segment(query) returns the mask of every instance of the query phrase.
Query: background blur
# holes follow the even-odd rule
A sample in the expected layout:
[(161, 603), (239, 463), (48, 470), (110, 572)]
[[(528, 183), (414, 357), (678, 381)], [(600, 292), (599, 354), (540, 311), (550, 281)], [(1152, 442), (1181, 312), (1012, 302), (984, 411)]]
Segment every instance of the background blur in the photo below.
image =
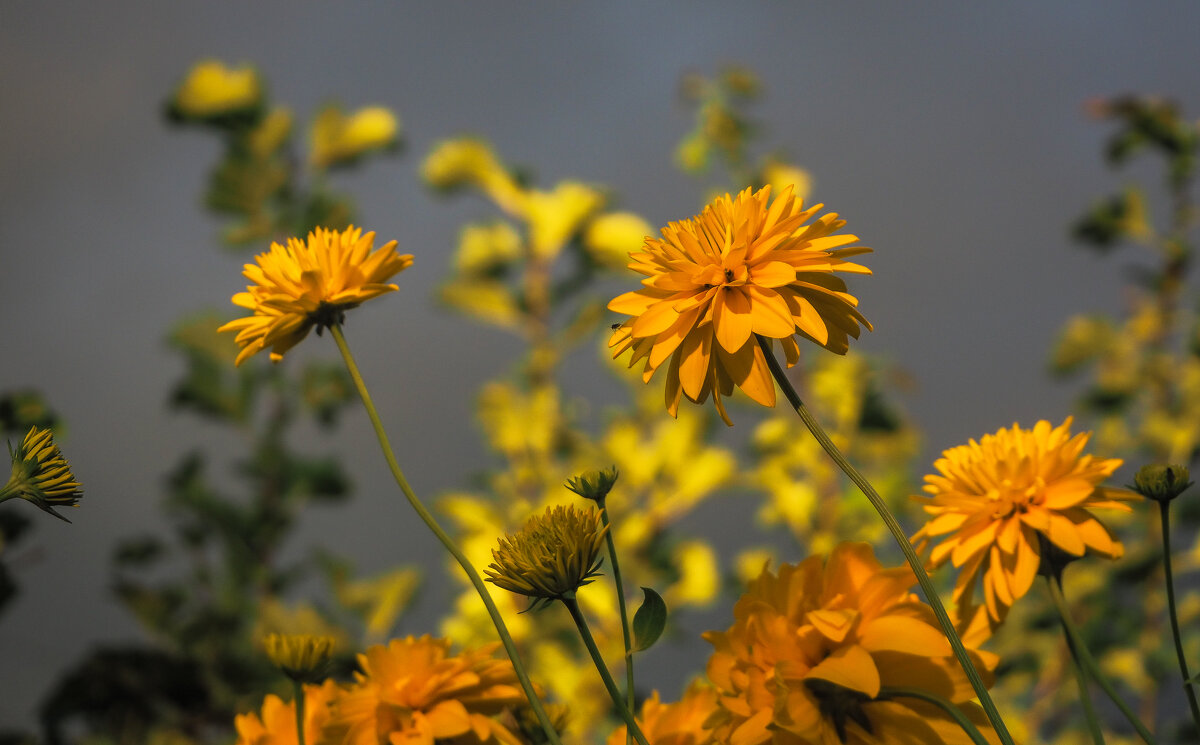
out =
[[(928, 437), (925, 457), (1015, 421), (1060, 420), (1071, 412), (1074, 389), (1049, 385), (1044, 365), (1054, 334), (1072, 311), (1120, 309), (1121, 265), (1138, 260), (1132, 252), (1107, 262), (1072, 246), (1067, 225), (1094, 200), (1134, 176), (1158, 184), (1154, 169), (1108, 172), (1099, 156), (1108, 126), (1088, 119), (1082, 106), (1089, 98), (1129, 92), (1169, 94), (1194, 116), (1200, 109), (1200, 7), (1193, 3), (1020, 3), (986, 9), (947, 3), (912, 9), (849, 3), (817, 8), (768, 3), (434, 4), (5, 2), (0, 15), (0, 389), (37, 386), (69, 424), (62, 446), (86, 492), (72, 525), (44, 518), (10, 562), (23, 592), (0, 622), (0, 724), (30, 725), (35, 704), (62, 670), (96, 642), (136, 638), (135, 623), (108, 598), (109, 555), (115, 539), (162, 525), (157, 503), (166, 466), (191, 446), (233, 450), (190, 417), (172, 416), (162, 404), (181, 365), (162, 343), (167, 327), (184, 314), (211, 307), (227, 310), (229, 295), (243, 287), (241, 255), (216, 248), (219, 226), (200, 209), (199, 196), (219, 148), (213, 138), (164, 124), (161, 104), (195, 60), (255, 63), (271, 87), (270, 96), (305, 120), (325, 101), (391, 107), (402, 119), (406, 149), (334, 181), (357, 198), (364, 225), (417, 257), (394, 295), (353, 314), (347, 332), (416, 491), (429, 496), (465, 482), (484, 457), (471, 409), (475, 388), (513, 358), (504, 336), (438, 310), (432, 298), (462, 222), (494, 212), (477, 197), (437, 200), (418, 181), (418, 164), (437, 140), (467, 132), (488, 138), (505, 161), (527, 167), (543, 185), (568, 177), (612, 186), (619, 204), (658, 225), (696, 213), (705, 188), (673, 167), (670, 152), (693, 122), (677, 93), (681, 74), (739, 62), (760, 73), (767, 96), (753, 111), (770, 145), (782, 147), (815, 177), (814, 197), (850, 220), (849, 228), (877, 251), (865, 261), (876, 273), (850, 285), (876, 328), (856, 348), (898, 363), (915, 382), (903, 405)], [(422, 634), (441, 610), (441, 555), (396, 496), (363, 415), (354, 413), (332, 443), (311, 432), (311, 449), (337, 452), (356, 479), (356, 498), (345, 506), (310, 510), (298, 542), (325, 545), (371, 569), (399, 563), (426, 564), (430, 581), (401, 631)], [(570, 361), (570, 391), (598, 408), (615, 389), (590, 348)], [(725, 532), (751, 529), (748, 516), (727, 503), (706, 513)], [(327, 336), (297, 348), (299, 358), (336, 358)]]

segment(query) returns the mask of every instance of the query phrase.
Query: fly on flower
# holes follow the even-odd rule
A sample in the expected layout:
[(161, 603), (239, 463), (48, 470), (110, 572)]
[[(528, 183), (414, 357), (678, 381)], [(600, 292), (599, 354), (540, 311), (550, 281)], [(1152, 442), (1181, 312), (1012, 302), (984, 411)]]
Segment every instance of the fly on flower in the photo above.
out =
[(232, 298), (234, 304), (253, 311), (252, 315), (226, 323), (218, 331), (238, 331), (236, 342), (242, 347), (235, 364), (239, 365), (256, 353), (270, 347), (270, 359), (275, 362), (304, 338), (315, 325), (319, 332), (326, 327), (342, 323), (345, 311), (375, 297), (398, 289), (398, 285), (385, 283), (390, 277), (411, 266), (413, 256), (396, 254), (396, 240), (373, 251), (375, 233), (351, 227), (343, 231), (318, 228), (309, 233), (306, 242), (292, 237), (286, 245), (272, 243), (270, 250), (256, 257), (256, 263), (245, 265), (244, 275), (253, 283)]
[(846, 259), (871, 251), (850, 234), (835, 235), (846, 223), (833, 212), (814, 218), (823, 205), (804, 208), (789, 186), (772, 202), (769, 186), (754, 192), (748, 188), (736, 196), (719, 196), (698, 216), (663, 227), (661, 239), (647, 238), (642, 251), (631, 254), (630, 268), (644, 276), (642, 288), (616, 297), (607, 308), (631, 317), (615, 329), (610, 343), (616, 357), (631, 349), (630, 366), (644, 360), (643, 378), (647, 383), (658, 368), (667, 363), (666, 408), (675, 416), (682, 396), (701, 404), (711, 395), (724, 422), (731, 424), (720, 397), (730, 395), (736, 386), (761, 405), (775, 406), (775, 385), (758, 339), (779, 339), (790, 367), (799, 360), (798, 334), (840, 355), (849, 350), (848, 337), (858, 338), (862, 327), (873, 328), (857, 309), (858, 302), (834, 272), (871, 274), (869, 269)]

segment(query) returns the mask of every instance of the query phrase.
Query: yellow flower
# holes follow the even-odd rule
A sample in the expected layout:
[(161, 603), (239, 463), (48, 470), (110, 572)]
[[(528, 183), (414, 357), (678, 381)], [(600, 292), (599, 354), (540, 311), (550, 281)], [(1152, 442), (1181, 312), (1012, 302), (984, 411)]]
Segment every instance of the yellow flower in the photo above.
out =
[(329, 729), (330, 741), (350, 745), (384, 745), (403, 742), (412, 745), (434, 745), (434, 741), (450, 740), (459, 745), (497, 741), (520, 745), (514, 734), (492, 717), (509, 707), (521, 706), (525, 701), (510, 662), (492, 657), (498, 643), (450, 656), (450, 641), (427, 636), (393, 640), (386, 646), (377, 644), (358, 656), (361, 672), (355, 673), (355, 683), (339, 695), (334, 704)]
[(206, 119), (244, 112), (259, 106), (262, 94), (261, 83), (255, 70), (250, 65), (231, 69), (218, 60), (205, 60), (194, 65), (177, 91), (172, 102), (172, 109), (181, 116), (193, 118)]
[(1089, 510), (1095, 508), (1131, 509), (1121, 501), (1135, 498), (1131, 492), (1099, 486), (1123, 463), (1118, 459), (1104, 459), (1082, 454), (1091, 433), (1070, 435), (1071, 417), (1055, 428), (1042, 419), (1029, 431), (1016, 425), (946, 451), (934, 464), (939, 473), (925, 476), (924, 510), (933, 516), (912, 539), (923, 549), (930, 540), (942, 539), (931, 551), (930, 563), (936, 567), (949, 560), (959, 571), (953, 596), (961, 619), (971, 618), (975, 614), (973, 598), (978, 579), (982, 578), (985, 607), (993, 624), (1000, 622), (1013, 603), (1030, 589), (1042, 563), (1042, 539), (1071, 557), (1081, 557), (1089, 550), (1113, 559), (1123, 554), (1123, 546)]
[(463, 138), (440, 142), (427, 157), (422, 166), (423, 177), (434, 188), (448, 190), (468, 184), (475, 184), (491, 197), (501, 208), (514, 215), (523, 215), (528, 196), (499, 161), (487, 143), (476, 139)]
[(397, 143), (400, 124), (395, 114), (387, 108), (379, 106), (365, 107), (347, 116), (338, 106), (328, 106), (318, 115), (312, 127), (310, 159), (315, 166), (322, 168), (351, 162), (370, 151), (389, 148)]
[[(909, 567), (882, 568), (867, 543), (841, 543), (826, 560), (816, 555), (797, 565), (783, 565), (777, 574), (765, 569), (734, 607), (735, 624), (728, 630), (704, 635), (715, 647), (706, 672), (718, 691), (720, 711), (709, 720), (717, 741), (754, 745), (766, 742), (861, 745), (897, 742), (919, 742), (929, 745), (970, 742), (962, 731), (941, 709), (915, 698), (889, 694), (889, 688), (904, 688), (937, 696), (961, 708), (971, 719), (987, 727), (981, 708), (971, 701), (975, 693), (957, 663), (931, 609), (908, 590), (916, 581)], [(996, 658), (978, 651), (972, 655), (988, 682)]]
[(585, 247), (594, 260), (604, 266), (622, 268), (627, 265), (631, 253), (638, 250), (643, 244), (646, 236), (651, 234), (652, 228), (644, 219), (635, 214), (627, 212), (613, 212), (600, 215), (590, 222), (583, 237)]
[(69, 522), (66, 518), (54, 511), (53, 506), (76, 506), (82, 494), (81, 485), (75, 478), (70, 469), (69, 464), (54, 441), (52, 431), (34, 425), (27, 433), (20, 447), (14, 451), (10, 444), (11, 474), (6, 485), (0, 489), (0, 502), (13, 498), (23, 498), (50, 514)]
[(268, 634), (264, 641), (264, 649), (272, 663), (290, 678), (304, 682), (311, 682), (320, 676), (330, 659), (335, 640), (328, 636), (277, 634)]
[(306, 242), (292, 237), (286, 246), (273, 242), (270, 251), (256, 256), (256, 264), (245, 264), (244, 275), (253, 282), (246, 291), (233, 295), (233, 304), (252, 310), (254, 314), (224, 324), (218, 331), (238, 331), (236, 341), (242, 348), (236, 360), (237, 366), (262, 349), (271, 347), (270, 360), (279, 361), (286, 352), (302, 340), (315, 325), (320, 330), (342, 322), (344, 311), (382, 294), (399, 289), (396, 285), (383, 282), (412, 264), (412, 255), (400, 255), (395, 252), (396, 241), (391, 241), (373, 252), (374, 233), (351, 227), (341, 231), (318, 228), (309, 234)]
[(533, 598), (534, 602), (556, 600), (588, 583), (598, 571), (607, 528), (602, 526), (599, 512), (594, 510), (578, 510), (573, 506), (559, 505), (546, 510), (543, 514), (530, 518), (520, 531), (500, 540), (498, 548), (492, 551), (494, 562), (485, 571), (488, 581), (504, 589)]
[(617, 356), (632, 349), (630, 366), (645, 359), (644, 382), (667, 360), (666, 406), (674, 416), (682, 396), (701, 404), (711, 395), (725, 423), (731, 424), (720, 398), (736, 386), (760, 404), (775, 406), (775, 386), (756, 336), (781, 341), (789, 366), (798, 362), (799, 348), (793, 335), (799, 334), (838, 354), (848, 351), (848, 336), (859, 337), (860, 325), (872, 328), (856, 308), (857, 300), (833, 272), (870, 273), (869, 269), (844, 259), (871, 251), (864, 247), (843, 247), (858, 241), (854, 235), (832, 235), (846, 223), (831, 212), (806, 225), (823, 205), (804, 209), (788, 187), (769, 205), (770, 186), (753, 193), (747, 188), (734, 199), (727, 194), (714, 200), (699, 216), (662, 228), (662, 239), (647, 238), (642, 251), (631, 255), (630, 269), (645, 275), (642, 289), (624, 294), (611, 301), (608, 309), (631, 316), (614, 333), (610, 344)]
[[(295, 701), (289, 701), (285, 703), (274, 694), (265, 696), (260, 715), (253, 712), (235, 716), (234, 725), (238, 736), (237, 745), (297, 745)], [(321, 742), (321, 734), (330, 717), (330, 704), (339, 691), (335, 681), (327, 680), (321, 685), (307, 685), (303, 687), (305, 697), (304, 724), (305, 742), (311, 745)]]
[[(692, 684), (682, 699), (676, 703), (662, 704), (657, 690), (643, 703), (638, 722), (650, 745), (708, 745), (714, 742), (712, 730), (704, 727), (705, 723), (717, 709), (718, 696), (716, 689), (700, 684)], [(626, 727), (621, 726), (606, 740), (606, 745), (623, 745), (626, 741)]]

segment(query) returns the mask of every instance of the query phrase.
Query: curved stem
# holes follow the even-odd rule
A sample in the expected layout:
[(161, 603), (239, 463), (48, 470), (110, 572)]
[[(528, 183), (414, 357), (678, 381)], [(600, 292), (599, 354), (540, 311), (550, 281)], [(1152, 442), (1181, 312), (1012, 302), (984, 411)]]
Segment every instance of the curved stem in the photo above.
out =
[(627, 730), (640, 745), (649, 745), (632, 712), (624, 703), (621, 694), (608, 670), (573, 593), (559, 598), (568, 610), (577, 627), (587, 649), (618, 712), (627, 725)]
[[(626, 603), (617, 554), (606, 503), (606, 497), (596, 500), (599, 507), (602, 523), (606, 531), (606, 541), (613, 572), (613, 578), (615, 584), (622, 629), (626, 671), (626, 705), (630, 712), (634, 712), (636, 708), (635, 699), (635, 682), (631, 636)], [(632, 744), (632, 730), (627, 728), (626, 741), (627, 745)]]
[(987, 740), (961, 709), (945, 699), (923, 690), (885, 686), (880, 689), (877, 699), (906, 697), (921, 700), (936, 705), (949, 715), (964, 731), (976, 745), (989, 745)]
[(1004, 745), (1014, 745), (1012, 738), (997, 709), (978, 671), (973, 664), (917, 554), (907, 536), (882, 498), (865, 478), (844, 456), (828, 436), (799, 397), (775, 357), (769, 339), (757, 335), (758, 342), (773, 376), (795, 411), (828, 455), (861, 491), (875, 509), (900, 548), (913, 571), (922, 590), (952, 648), (953, 653), (970, 682), (993, 728)]
[(1170, 543), (1169, 501), (1159, 501), (1161, 520), (1163, 553), (1164, 557), (1164, 569), (1169, 616), (1178, 663), (1183, 681), (1183, 685), (1193, 720), (1198, 731), (1200, 731), (1200, 705), (1197, 700), (1195, 685), (1191, 680), (1187, 665), (1177, 618), (1176, 601), (1173, 583), (1172, 558)]
[(334, 324), (330, 329), (369, 417), (389, 468), (401, 490), (416, 513), (460, 565), (483, 602), (511, 662), (523, 690), (551, 745), (561, 745), (561, 741), (546, 712), (521, 661), (515, 644), (497, 607), (478, 573), (462, 551), (415, 494), (406, 479), (396, 459), (378, 414), (372, 402), (367, 389), (339, 326)]
[(1048, 579), (1047, 585), (1072, 649), (1089, 675), (1113, 702), (1148, 745), (1155, 745), (1155, 740), (1153, 736), (1133, 711), (1121, 698), (1103, 674), (1098, 664), (1088, 649), (1078, 629), (1071, 619), (1061, 585), (1061, 578)]
[(293, 679), (295, 709), (296, 719), (297, 741), (298, 745), (305, 745), (304, 723), (305, 721), (305, 694), (302, 683), (299, 680)]
[(1097, 745), (1104, 745), (1105, 741), (1100, 723), (1094, 708), (1089, 689), (1089, 681), (1087, 672), (1082, 663), (1076, 647), (1067, 631), (1064, 622), (1063, 627), (1072, 661), (1072, 667), (1079, 691), (1081, 704), (1083, 708), (1086, 722), (1093, 741)]

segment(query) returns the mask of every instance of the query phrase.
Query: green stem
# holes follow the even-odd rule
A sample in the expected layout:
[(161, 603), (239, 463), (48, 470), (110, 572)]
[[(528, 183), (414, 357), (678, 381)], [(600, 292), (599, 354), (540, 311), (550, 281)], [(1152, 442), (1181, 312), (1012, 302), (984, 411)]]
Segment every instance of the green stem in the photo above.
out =
[(945, 699), (923, 690), (885, 686), (880, 689), (877, 699), (906, 697), (921, 700), (936, 705), (949, 715), (964, 731), (976, 745), (989, 745), (987, 740), (961, 709)]
[(632, 712), (625, 704), (620, 692), (608, 670), (575, 597), (573, 592), (559, 598), (567, 608), (574, 621), (615, 707), (627, 726), (627, 732), (630, 732), (639, 745), (649, 745)]
[(1200, 707), (1187, 665), (1177, 618), (1175, 593), (1173, 583), (1172, 558), (1170, 543), (1169, 500), (1159, 501), (1161, 520), (1163, 553), (1164, 557), (1164, 568), (1169, 617), (1171, 625), (1176, 653), (1185, 692), (1196, 729), (1200, 733)]
[(979, 673), (972, 662), (917, 554), (907, 536), (882, 498), (867, 480), (843, 455), (801, 400), (774, 356), (770, 339), (756, 336), (773, 376), (795, 411), (828, 455), (861, 491), (875, 509), (900, 548), (913, 571), (922, 590), (952, 648), (953, 653), (970, 682), (993, 728), (1004, 745), (1014, 745), (1012, 738), (995, 705)]
[(1063, 628), (1072, 660), (1072, 667), (1079, 691), (1080, 700), (1088, 727), (1095, 745), (1104, 745), (1105, 742), (1101, 726), (1090, 695), (1088, 675), (1080, 659), (1076, 646), (1072, 641), (1064, 622)]
[(333, 325), (330, 329), (369, 417), (391, 473), (410, 504), (422, 520), (460, 565), (483, 602), (510, 660), (524, 692), (551, 745), (561, 745), (561, 741), (546, 712), (520, 659), (519, 653), (502, 617), (480, 576), (463, 552), (438, 523), (410, 487), (396, 459), (378, 414), (339, 326)]
[(296, 718), (297, 741), (299, 745), (305, 745), (304, 727), (305, 715), (305, 693), (303, 689), (303, 685), (299, 680), (293, 679), (294, 695)]
[[(626, 671), (626, 706), (631, 712), (635, 711), (635, 678), (634, 674), (632, 644), (625, 597), (613, 534), (611, 527), (605, 498), (596, 500), (599, 507), (602, 523), (606, 530), (606, 540), (613, 573), (622, 628)], [(632, 731), (627, 728), (626, 743), (632, 745)]]
[(1072, 646), (1072, 652), (1076, 654), (1089, 675), (1113, 702), (1148, 745), (1155, 745), (1155, 740), (1153, 736), (1132, 710), (1121, 698), (1103, 674), (1098, 664), (1088, 649), (1078, 629), (1071, 619), (1061, 585), (1061, 578), (1047, 579), (1050, 593), (1068, 639)]

